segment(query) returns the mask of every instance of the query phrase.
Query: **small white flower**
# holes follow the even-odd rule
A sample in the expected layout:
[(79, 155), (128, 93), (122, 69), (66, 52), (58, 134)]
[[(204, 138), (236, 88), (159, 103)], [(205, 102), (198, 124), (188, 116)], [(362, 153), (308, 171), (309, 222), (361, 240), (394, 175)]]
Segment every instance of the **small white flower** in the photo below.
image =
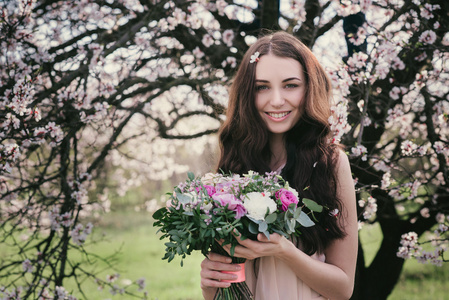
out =
[(329, 215), (333, 217), (337, 217), (339, 213), (339, 211), (337, 208), (329, 212)]
[(252, 56), (251, 54), (250, 61), (250, 63), (254, 63), (259, 61), (260, 58), (259, 57), (260, 53), (259, 52), (255, 52)]

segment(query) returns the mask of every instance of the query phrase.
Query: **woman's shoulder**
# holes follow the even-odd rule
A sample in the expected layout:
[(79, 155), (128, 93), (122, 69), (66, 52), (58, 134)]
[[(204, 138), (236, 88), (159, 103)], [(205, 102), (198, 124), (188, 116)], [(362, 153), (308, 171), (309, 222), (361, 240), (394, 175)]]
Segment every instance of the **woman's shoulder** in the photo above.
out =
[(351, 169), (349, 160), (348, 156), (341, 147), (335, 150), (336, 166), (336, 170), (338, 175), (345, 174), (351, 174)]

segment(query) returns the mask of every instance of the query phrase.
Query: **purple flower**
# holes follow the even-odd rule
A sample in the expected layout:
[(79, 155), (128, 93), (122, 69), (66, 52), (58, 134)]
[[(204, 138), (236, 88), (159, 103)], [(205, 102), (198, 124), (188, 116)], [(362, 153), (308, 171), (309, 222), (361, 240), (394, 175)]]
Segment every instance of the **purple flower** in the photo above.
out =
[(211, 197), (215, 200), (219, 202), (221, 206), (225, 206), (227, 205), (228, 210), (230, 210), (236, 212), (236, 219), (239, 219), (246, 214), (246, 210), (243, 205), (242, 201), (236, 198), (234, 195), (230, 194), (220, 194), (216, 193)]
[(292, 191), (282, 188), (280, 190), (276, 192), (275, 197), (276, 195), (276, 199), (280, 200), (282, 202), (282, 206), (281, 210), (283, 211), (287, 211), (290, 204), (293, 203), (297, 204), (299, 200), (298, 199), (298, 198)]

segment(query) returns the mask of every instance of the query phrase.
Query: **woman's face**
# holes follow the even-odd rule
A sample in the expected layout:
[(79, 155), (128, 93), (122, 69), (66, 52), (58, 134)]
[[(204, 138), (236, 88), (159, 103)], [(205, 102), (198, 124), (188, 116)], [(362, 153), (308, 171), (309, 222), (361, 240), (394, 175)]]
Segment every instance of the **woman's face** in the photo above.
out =
[(267, 124), (269, 131), (275, 134), (283, 134), (292, 128), (299, 120), (303, 112), (303, 103), (306, 87), (303, 69), (300, 63), (292, 58), (279, 57), (269, 54), (260, 57), (256, 67), (256, 107), (265, 123)]

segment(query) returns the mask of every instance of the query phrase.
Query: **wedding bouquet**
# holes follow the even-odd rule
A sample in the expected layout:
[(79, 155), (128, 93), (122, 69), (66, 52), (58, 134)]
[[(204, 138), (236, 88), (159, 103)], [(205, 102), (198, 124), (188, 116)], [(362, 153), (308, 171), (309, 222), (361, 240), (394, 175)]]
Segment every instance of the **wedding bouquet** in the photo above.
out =
[[(195, 250), (200, 250), (205, 257), (210, 251), (227, 256), (230, 256), (217, 241), (221, 240), (223, 245), (231, 244), (231, 255), (233, 263), (244, 263), (246, 259), (234, 257), (235, 246), (239, 244), (235, 236), (239, 235), (242, 240), (247, 238), (257, 240), (257, 234), (262, 233), (268, 238), (271, 233), (277, 233), (286, 237), (299, 236), (301, 226), (309, 227), (314, 225), (316, 220), (314, 214), (322, 211), (323, 207), (312, 200), (304, 198), (299, 199), (298, 194), (282, 177), (274, 172), (263, 175), (251, 171), (243, 176), (232, 174), (215, 174), (209, 173), (201, 177), (195, 178), (194, 174), (189, 172), (187, 181), (178, 185), (170, 195), (168, 206), (158, 210), (153, 214), (154, 226), (161, 228), (157, 231), (163, 233), (160, 239), (168, 238), (164, 259), (173, 260), (176, 255), (181, 256), (181, 267), (185, 257)], [(244, 275), (232, 282), (230, 288), (219, 288), (214, 299), (252, 299), (252, 295), (245, 282)]]

